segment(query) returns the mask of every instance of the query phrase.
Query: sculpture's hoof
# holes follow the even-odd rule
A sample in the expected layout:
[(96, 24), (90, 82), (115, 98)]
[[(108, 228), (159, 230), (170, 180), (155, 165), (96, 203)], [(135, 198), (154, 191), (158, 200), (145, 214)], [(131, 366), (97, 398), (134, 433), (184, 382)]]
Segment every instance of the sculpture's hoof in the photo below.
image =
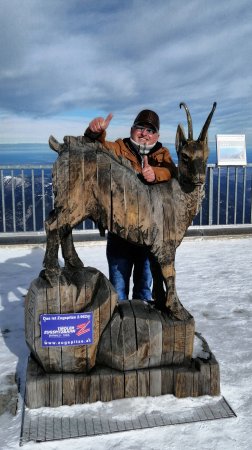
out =
[(177, 305), (173, 306), (174, 307), (169, 308), (170, 312), (170, 314), (174, 319), (182, 321), (188, 320), (192, 318), (191, 314), (180, 304), (178, 308)]
[(172, 319), (184, 321), (184, 320), (188, 320), (192, 318), (191, 314), (183, 307), (181, 303), (170, 306), (168, 306), (162, 302), (158, 301), (154, 301), (154, 308), (158, 310), (164, 314), (165, 315)]
[(60, 273), (60, 268), (55, 269), (51, 269), (45, 268), (47, 269), (44, 269), (40, 272), (39, 277), (40, 277), (47, 281), (51, 287), (58, 285)]

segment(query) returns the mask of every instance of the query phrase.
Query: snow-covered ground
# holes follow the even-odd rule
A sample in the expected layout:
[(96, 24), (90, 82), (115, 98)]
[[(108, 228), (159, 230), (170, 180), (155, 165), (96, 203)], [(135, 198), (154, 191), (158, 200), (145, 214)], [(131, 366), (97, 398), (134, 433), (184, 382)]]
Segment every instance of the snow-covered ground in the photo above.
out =
[[(177, 281), (177, 289), (181, 301), (194, 317), (197, 331), (206, 339), (220, 366), (221, 380), (221, 393), (227, 400), (236, 413), (238, 418), (225, 419), (117, 433), (92, 437), (37, 443), (32, 442), (24, 444), (23, 449), (74, 449), (78, 450), (143, 449), (148, 450), (153, 449), (199, 450), (208, 449), (229, 450), (252, 449), (252, 275), (251, 271), (252, 259), (252, 237), (230, 238), (207, 239), (197, 238), (184, 240), (177, 251), (176, 261)], [(0, 293), (1, 297), (0, 318), (1, 333), (0, 340), (0, 379), (2, 386), (6, 375), (17, 371), (22, 385), (24, 378), (28, 352), (24, 338), (24, 298), (31, 281), (38, 276), (42, 266), (45, 247), (41, 246), (0, 246)], [(172, 395), (154, 398), (117, 400), (106, 404), (107, 411), (113, 414), (128, 415), (136, 410), (141, 411), (148, 406), (148, 410), (185, 406), (193, 403), (193, 399), (175, 399)], [(0, 449), (18, 449), (21, 423), (20, 396), (18, 413), (15, 417), (6, 412), (0, 418)], [(94, 266), (107, 275), (107, 266), (104, 242), (75, 245), (78, 253), (87, 266)], [(101, 402), (83, 406), (98, 414), (105, 408)], [(77, 407), (61, 407), (62, 415), (67, 409)]]

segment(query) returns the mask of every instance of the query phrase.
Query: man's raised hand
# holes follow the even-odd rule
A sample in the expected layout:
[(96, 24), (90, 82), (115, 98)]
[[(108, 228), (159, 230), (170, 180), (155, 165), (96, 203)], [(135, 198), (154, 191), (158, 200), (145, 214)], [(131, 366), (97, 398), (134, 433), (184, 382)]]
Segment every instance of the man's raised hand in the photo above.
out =
[(111, 113), (109, 113), (107, 117), (105, 119), (101, 117), (94, 118), (90, 123), (89, 126), (90, 130), (95, 133), (101, 133), (105, 130), (106, 130), (109, 125), (112, 118), (113, 118), (113, 114)]

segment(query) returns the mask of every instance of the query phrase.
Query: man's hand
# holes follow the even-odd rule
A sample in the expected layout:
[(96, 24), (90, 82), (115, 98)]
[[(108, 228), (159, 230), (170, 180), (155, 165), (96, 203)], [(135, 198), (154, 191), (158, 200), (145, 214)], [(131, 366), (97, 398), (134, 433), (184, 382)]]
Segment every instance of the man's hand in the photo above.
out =
[(146, 155), (145, 155), (143, 159), (143, 163), (142, 174), (144, 178), (147, 182), (151, 182), (155, 181), (155, 175), (154, 171), (150, 165), (148, 163), (148, 159)]
[(92, 132), (97, 133), (101, 133), (105, 130), (106, 130), (113, 116), (113, 115), (111, 112), (105, 119), (101, 117), (94, 118), (90, 123), (89, 126), (89, 128)]

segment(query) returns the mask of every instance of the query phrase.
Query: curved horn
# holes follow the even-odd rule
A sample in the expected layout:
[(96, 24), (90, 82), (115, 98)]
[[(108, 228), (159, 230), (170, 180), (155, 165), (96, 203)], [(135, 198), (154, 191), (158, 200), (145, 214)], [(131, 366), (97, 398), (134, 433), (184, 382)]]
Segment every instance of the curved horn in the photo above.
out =
[(188, 125), (188, 139), (192, 140), (193, 138), (193, 132), (192, 121), (191, 116), (189, 110), (187, 106), (184, 102), (181, 102), (180, 105), (180, 109), (183, 106), (186, 112)]
[(206, 137), (209, 126), (214, 112), (216, 108), (217, 104), (218, 103), (214, 102), (213, 105), (212, 109), (209, 115), (206, 120), (206, 121), (198, 138), (198, 141), (204, 141)]
[(55, 136), (50, 135), (49, 140), (49, 144), (50, 148), (58, 153), (60, 153), (61, 147), (61, 146), (58, 141), (53, 137)]

